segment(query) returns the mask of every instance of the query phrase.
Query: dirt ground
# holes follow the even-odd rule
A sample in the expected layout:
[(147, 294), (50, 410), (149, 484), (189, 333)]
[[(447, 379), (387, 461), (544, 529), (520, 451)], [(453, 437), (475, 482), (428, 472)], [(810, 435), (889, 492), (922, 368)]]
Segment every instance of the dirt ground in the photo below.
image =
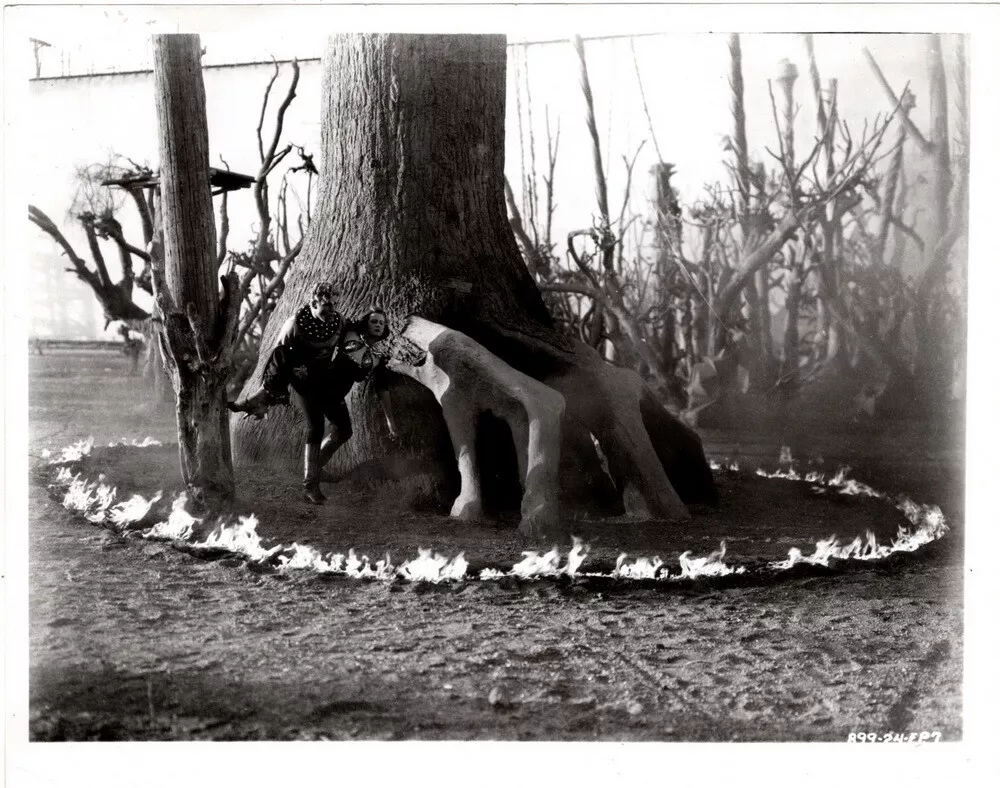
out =
[[(592, 545), (583, 569), (610, 568), (618, 554), (660, 556), (674, 568), (682, 551), (704, 556), (726, 540), (727, 562), (754, 570), (835, 533), (847, 541), (871, 529), (885, 543), (904, 519), (890, 504), (876, 499), (817, 496), (807, 484), (755, 477), (753, 467), (776, 467), (780, 447), (787, 444), (803, 469), (851, 464), (853, 476), (885, 491), (940, 505), (953, 531), (932, 546), (876, 564), (778, 576), (749, 572), (750, 579), (649, 584), (603, 581), (473, 581), (441, 586), (325, 578), (312, 573), (276, 573), (231, 557), (205, 559), (164, 543), (123, 536), (67, 512), (43, 486), (53, 475), (40, 454), (92, 435), (97, 445), (84, 470), (91, 479), (103, 471), (123, 496), (179, 488), (176, 448), (108, 449), (106, 443), (124, 438), (175, 440), (171, 413), (147, 405), (144, 383), (126, 376), (124, 358), (108, 353), (57, 353), (30, 357), (30, 735), (33, 741), (369, 739), (687, 741), (845, 741), (851, 733), (938, 732), (942, 741), (962, 738), (962, 450), (949, 436), (918, 434), (913, 425), (766, 436), (712, 433), (704, 435), (711, 458), (739, 458), (741, 473), (718, 472), (723, 505), (696, 509), (690, 524), (574, 521), (571, 530)], [(525, 550), (551, 547), (525, 541), (511, 523), (460, 524), (438, 514), (399, 511), (406, 491), (385, 484), (371, 488), (326, 485), (337, 501), (319, 508), (301, 502), (297, 479), (243, 468), (234, 512), (257, 514), (264, 543), (307, 543), (323, 551), (355, 549), (376, 559), (388, 551), (397, 565), (427, 546), (451, 557), (463, 550), (472, 567), (511, 568)]]

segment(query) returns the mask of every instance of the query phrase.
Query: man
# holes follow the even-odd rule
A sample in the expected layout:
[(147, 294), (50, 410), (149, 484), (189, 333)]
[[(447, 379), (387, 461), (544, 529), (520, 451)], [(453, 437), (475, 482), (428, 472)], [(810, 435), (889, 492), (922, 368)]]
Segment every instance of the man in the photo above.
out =
[[(346, 327), (336, 308), (339, 294), (332, 284), (323, 282), (314, 285), (309, 302), (300, 307), (282, 327), (276, 346), (265, 367), (261, 389), (241, 402), (229, 403), (229, 410), (246, 413), (255, 418), (263, 418), (271, 406), (288, 403), (288, 385), (295, 391), (295, 401), (307, 424), (304, 459), (304, 496), (311, 504), (322, 504), (326, 499), (319, 485), (322, 468), (340, 446), (350, 438), (352, 430), (344, 397), (356, 381), (366, 379), (376, 368), (384, 366), (384, 359), (369, 354), (368, 361), (364, 360), (369, 347), (364, 338), (360, 348), (354, 346), (361, 336), (354, 326)], [(387, 392), (381, 391), (391, 433), (395, 435), (395, 425), (387, 400)], [(333, 354), (342, 340), (350, 336), (353, 350), (340, 352), (336, 361)], [(381, 313), (380, 339), (386, 337), (385, 314)], [(324, 439), (326, 420), (331, 424), (331, 434)]]

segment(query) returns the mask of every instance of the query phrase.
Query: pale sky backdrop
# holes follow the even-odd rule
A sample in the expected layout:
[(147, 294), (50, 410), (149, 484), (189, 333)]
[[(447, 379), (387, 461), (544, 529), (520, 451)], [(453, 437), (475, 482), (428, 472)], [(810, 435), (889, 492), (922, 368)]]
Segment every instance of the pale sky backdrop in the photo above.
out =
[[(450, 14), (400, 16), (398, 29), (449, 32), (480, 30), (509, 32), (506, 171), (516, 195), (521, 196), (522, 158), (530, 164), (532, 136), (539, 177), (546, 167), (546, 112), (551, 129), (561, 132), (555, 182), (554, 239), (564, 254), (566, 232), (591, 225), (596, 210), (591, 144), (584, 121), (585, 106), (579, 84), (579, 60), (568, 39), (578, 29), (584, 36), (613, 217), (618, 215), (625, 186), (624, 162), (645, 142), (634, 169), (632, 207), (645, 211), (651, 184), (649, 170), (658, 160), (639, 88), (638, 68), (657, 146), (678, 171), (672, 181), (686, 204), (697, 198), (706, 183), (728, 180), (722, 144), (731, 127), (727, 35), (683, 31), (685, 17), (676, 10), (664, 17), (641, 9), (592, 20), (582, 9), (564, 8), (528, 25), (512, 15), (451, 18)], [(203, 60), (213, 166), (223, 157), (233, 170), (253, 175), (258, 169), (255, 130), (261, 99), (272, 66), (225, 68), (235, 63), (318, 58), (332, 29), (384, 29), (390, 21), (383, 16), (330, 15), (332, 9), (255, 7), (138, 7), (24, 9), (18, 58), (27, 78), (36, 76), (33, 38), (47, 43), (37, 53), (41, 78), (29, 82), (22, 116), (30, 201), (48, 213), (82, 254), (86, 248), (84, 237), (67, 218), (76, 168), (107, 159), (112, 151), (155, 167), (158, 159), (149, 44), (153, 32), (200, 32), (206, 52)], [(862, 57), (863, 46), (871, 49), (897, 92), (909, 82), (919, 101), (912, 119), (926, 129), (926, 47), (923, 35), (843, 34), (814, 37), (822, 80), (837, 79), (840, 113), (858, 137), (863, 123), (890, 108)], [(772, 163), (764, 147), (777, 148), (767, 83), (784, 58), (798, 65), (797, 151), (805, 156), (815, 133), (815, 109), (801, 34), (751, 33), (742, 36), (750, 156)], [(286, 118), (285, 140), (303, 144), (319, 158), (319, 62), (304, 62), (298, 95)], [(249, 189), (230, 196), (230, 249), (242, 249), (252, 235), (255, 216)], [(54, 244), (34, 228), (26, 238), (32, 271), (47, 274), (35, 281), (38, 294), (55, 267), (65, 267)], [(123, 214), (127, 231), (137, 226), (130, 209)], [(278, 96), (288, 77), (287, 67), (274, 91)], [(117, 255), (108, 248), (112, 270)], [(949, 65), (953, 41), (946, 42)]]

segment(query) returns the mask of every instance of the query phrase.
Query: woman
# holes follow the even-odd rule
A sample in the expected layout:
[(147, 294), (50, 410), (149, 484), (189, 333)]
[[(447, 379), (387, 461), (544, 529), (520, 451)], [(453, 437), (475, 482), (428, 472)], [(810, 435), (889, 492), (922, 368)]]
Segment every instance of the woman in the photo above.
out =
[[(230, 403), (229, 408), (235, 412), (245, 412), (258, 419), (264, 416), (271, 405), (288, 403), (287, 385), (295, 391), (295, 401), (307, 424), (303, 487), (306, 500), (321, 505), (326, 499), (319, 485), (321, 470), (337, 449), (351, 437), (352, 429), (345, 398), (355, 383), (373, 377), (392, 437), (397, 433), (384, 378), (386, 354), (372, 347), (389, 336), (384, 310), (374, 309), (345, 328), (335, 309), (337, 295), (330, 285), (317, 299), (318, 284), (311, 302), (297, 311), (282, 328), (278, 343), (265, 368), (262, 388), (243, 402)], [(326, 420), (331, 424), (330, 434), (324, 438)], [(329, 302), (329, 308), (324, 310), (324, 302)]]

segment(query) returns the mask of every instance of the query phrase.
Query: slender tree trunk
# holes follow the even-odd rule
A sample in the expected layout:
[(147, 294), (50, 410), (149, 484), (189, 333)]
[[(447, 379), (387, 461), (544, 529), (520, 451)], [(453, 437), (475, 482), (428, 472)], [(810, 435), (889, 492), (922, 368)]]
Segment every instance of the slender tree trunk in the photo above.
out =
[(786, 318), (786, 326), (784, 335), (783, 352), (784, 357), (781, 373), (782, 385), (783, 389), (789, 392), (795, 392), (799, 386), (799, 316), (801, 299), (802, 281), (799, 268), (794, 264), (790, 267), (786, 280), (787, 293), (785, 302)]
[[(821, 298), (829, 305), (835, 303), (840, 291), (840, 277), (838, 251), (836, 245), (837, 233), (833, 220), (827, 219), (821, 221), (823, 240), (823, 247), (821, 263)], [(832, 317), (832, 309), (826, 308), (823, 312), (823, 325), (825, 341), (824, 359), (831, 364), (838, 363), (843, 349), (841, 324)]]
[(164, 325), (159, 337), (176, 396), (176, 410), (181, 470), (186, 485), (209, 501), (232, 498), (234, 486), (225, 392), (225, 374), (206, 356), (217, 349), (220, 316), (216, 280), (216, 241), (209, 172), (209, 147), (204, 86), (202, 81), (200, 38), (196, 35), (157, 35), (153, 37), (154, 84), (159, 133), (164, 264), (162, 278), (157, 276), (157, 303)]
[(932, 34), (927, 37), (928, 60), (930, 129), (929, 140), (932, 146), (932, 174), (933, 202), (931, 215), (932, 223), (925, 239), (925, 246), (929, 256), (950, 225), (949, 204), (952, 186), (952, 176), (950, 158), (947, 79), (943, 61), (941, 34)]
[[(886, 250), (889, 236), (893, 226), (893, 220), (897, 207), (897, 194), (901, 191), (900, 186), (903, 164), (904, 146), (906, 139), (906, 123), (900, 122), (896, 140), (896, 147), (890, 162), (883, 191), (878, 232), (873, 263), (879, 266), (887, 265)], [(897, 229), (895, 235), (894, 244), (899, 245), (906, 243), (904, 234)], [(910, 104), (904, 96), (904, 103), (901, 107), (901, 112), (905, 115), (909, 112)]]
[(708, 330), (711, 315), (705, 299), (709, 298), (711, 285), (707, 273), (707, 260), (705, 260), (702, 269), (697, 276), (697, 282), (701, 295), (695, 293), (694, 298), (693, 320), (694, 322), (693, 343), (695, 358), (700, 360), (710, 353)]
[(927, 36), (927, 45), (930, 91), (929, 95), (931, 162), (930, 177), (933, 199), (928, 225), (925, 235), (925, 269), (919, 289), (915, 319), (918, 347), (916, 376), (923, 389), (922, 394), (930, 410), (939, 410), (949, 396), (951, 365), (943, 339), (943, 325), (935, 314), (939, 307), (949, 264), (949, 250), (955, 239), (950, 237), (955, 229), (951, 224), (950, 201), (953, 182), (948, 131), (948, 102), (947, 81), (943, 60), (941, 35), (935, 34)]
[[(316, 279), (331, 279), (341, 287), (341, 307), (348, 317), (358, 316), (373, 302), (385, 307), (396, 336), (411, 313), (459, 330), (517, 369), (563, 394), (567, 401), (564, 432), (563, 468), (597, 459), (580, 455), (581, 435), (594, 434), (623, 484), (622, 497), (640, 500), (651, 515), (685, 516), (677, 491), (687, 500), (714, 497), (698, 438), (661, 408), (639, 407), (648, 393), (635, 374), (607, 364), (594, 349), (558, 334), (517, 248), (504, 207), (503, 144), (506, 50), (503, 36), (350, 35), (331, 38), (324, 59), (322, 131), (323, 166), (313, 224), (261, 345), (262, 361), (273, 348), (277, 326), (294, 311)], [(427, 471), (454, 464), (442, 419), (428, 391), (402, 378), (390, 390), (403, 434), (399, 451), (390, 451), (372, 393), (358, 385), (348, 399), (355, 435), (332, 459), (331, 469), (342, 472), (398, 461), (400, 454), (410, 455)], [(287, 409), (261, 423), (241, 419), (235, 426), (237, 457), (242, 462), (271, 459), (290, 464), (299, 453), (301, 430)], [(247, 383), (259, 386), (260, 370)]]
[(754, 278), (755, 289), (758, 295), (755, 328), (759, 367), (756, 384), (762, 387), (770, 385), (774, 355), (771, 330), (769, 272), (766, 265), (756, 272)]

